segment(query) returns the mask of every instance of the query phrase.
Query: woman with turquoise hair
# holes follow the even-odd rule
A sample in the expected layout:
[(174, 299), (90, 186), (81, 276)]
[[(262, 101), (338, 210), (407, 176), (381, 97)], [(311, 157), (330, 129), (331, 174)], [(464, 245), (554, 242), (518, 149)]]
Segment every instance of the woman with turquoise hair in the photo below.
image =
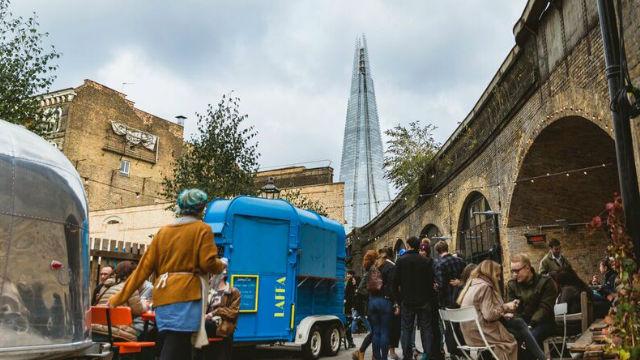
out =
[(138, 266), (125, 285), (122, 291), (110, 299), (110, 306), (117, 306), (124, 303), (142, 284), (152, 274), (156, 275), (152, 298), (156, 313), (156, 324), (162, 341), (161, 360), (170, 359), (190, 359), (192, 346), (199, 348), (208, 344), (206, 333), (204, 327), (205, 301), (208, 290), (208, 273), (220, 274), (226, 266), (217, 256), (217, 249), (215, 245), (211, 228), (201, 220), (208, 198), (206, 193), (198, 189), (189, 189), (181, 192), (177, 199), (177, 211), (178, 217), (174, 223), (162, 227), (154, 237)]

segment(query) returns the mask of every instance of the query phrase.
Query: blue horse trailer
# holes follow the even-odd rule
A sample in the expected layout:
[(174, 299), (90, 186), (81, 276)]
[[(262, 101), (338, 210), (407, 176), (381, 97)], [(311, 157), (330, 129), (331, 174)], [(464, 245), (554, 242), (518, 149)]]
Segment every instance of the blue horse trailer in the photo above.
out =
[(315, 358), (325, 355), (333, 356), (339, 352), (344, 326), (345, 231), (341, 224), (310, 211), (298, 209), (286, 201), (241, 196), (230, 200), (214, 200), (208, 206), (203, 220), (211, 226), (220, 253), (229, 259), (229, 276), (231, 283), (241, 291), (240, 314), (233, 342), (243, 344), (292, 343), (301, 346), (306, 358)]

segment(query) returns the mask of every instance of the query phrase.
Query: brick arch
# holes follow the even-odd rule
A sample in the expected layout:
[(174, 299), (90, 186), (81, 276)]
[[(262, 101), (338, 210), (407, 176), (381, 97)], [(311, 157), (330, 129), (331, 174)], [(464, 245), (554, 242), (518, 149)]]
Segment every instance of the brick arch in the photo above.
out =
[[(524, 155), (520, 156), (515, 183), (511, 192), (506, 222), (507, 227), (551, 225), (561, 218), (571, 223), (585, 222), (600, 211), (605, 203), (617, 189), (618, 180), (615, 166), (616, 160), (614, 142), (608, 132), (608, 127), (599, 121), (593, 121), (577, 115), (570, 115), (555, 119), (537, 133), (533, 140), (528, 140)], [(605, 164), (601, 167), (590, 168)]]
[(441, 237), (443, 234), (440, 228), (436, 225), (432, 223), (428, 223), (430, 224), (425, 225), (420, 232), (420, 237), (425, 237), (425, 236), (430, 238), (433, 237)]
[[(613, 139), (613, 128), (610, 123), (608, 108), (608, 104), (604, 103), (597, 97), (590, 93), (578, 90), (575, 90), (562, 96), (557, 96), (551, 99), (546, 111), (538, 114), (530, 120), (530, 125), (522, 128), (523, 134), (519, 137), (514, 160), (509, 166), (505, 168), (508, 174), (508, 180), (505, 190), (505, 203), (503, 224), (508, 226), (508, 219), (510, 215), (512, 197), (515, 189), (516, 181), (519, 175), (526, 157), (529, 153), (535, 142), (544, 131), (558, 122), (568, 118), (573, 118), (578, 117), (601, 129), (603, 133)], [(579, 106), (568, 106), (564, 105), (560, 107), (560, 103), (564, 104), (571, 103), (579, 103)]]
[(456, 249), (467, 262), (472, 262), (477, 263), (482, 260), (489, 258), (501, 262), (501, 254), (499, 242), (499, 232), (498, 215), (482, 214), (475, 212), (495, 212), (487, 197), (481, 191), (472, 191), (466, 197), (460, 210), (457, 224)]
[(447, 217), (450, 221), (450, 226), (439, 228), (445, 232), (448, 227), (451, 237), (451, 248), (457, 248), (458, 244), (459, 233), (462, 217), (460, 216), (468, 202), (470, 195), (476, 192), (481, 193), (485, 198), (489, 204), (490, 208), (495, 211), (501, 211), (502, 207), (499, 194), (495, 187), (490, 182), (486, 173), (480, 175), (475, 174), (452, 186), (445, 190), (444, 197), (449, 196), (448, 201), (450, 204)]

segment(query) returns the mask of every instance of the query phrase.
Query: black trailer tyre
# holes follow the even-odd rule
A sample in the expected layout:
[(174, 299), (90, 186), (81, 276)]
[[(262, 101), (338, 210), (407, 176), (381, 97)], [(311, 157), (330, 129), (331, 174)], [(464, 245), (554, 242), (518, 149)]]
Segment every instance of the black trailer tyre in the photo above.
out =
[(328, 356), (334, 356), (338, 354), (340, 348), (341, 342), (341, 333), (338, 324), (334, 323), (327, 325), (322, 337), (322, 349), (324, 354)]
[(310, 330), (307, 342), (302, 346), (303, 355), (305, 359), (317, 359), (321, 356), (323, 346), (322, 342), (321, 330), (318, 325), (314, 325)]

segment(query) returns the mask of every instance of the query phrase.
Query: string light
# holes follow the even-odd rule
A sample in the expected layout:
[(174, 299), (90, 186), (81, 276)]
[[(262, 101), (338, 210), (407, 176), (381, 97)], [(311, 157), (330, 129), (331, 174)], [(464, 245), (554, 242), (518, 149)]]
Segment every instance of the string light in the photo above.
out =
[[(505, 183), (487, 184), (479, 186), (471, 187), (458, 188), (458, 191), (466, 192), (468, 191), (489, 189), (494, 187), (500, 189), (502, 184), (516, 184), (526, 182), (534, 184), (536, 179), (544, 178), (562, 175), (569, 177), (571, 172), (572, 173), (582, 172), (585, 176), (589, 175), (588, 170), (602, 168), (613, 165), (613, 163), (603, 163), (600, 165), (592, 166), (583, 168), (568, 170), (556, 173), (547, 173), (543, 175), (535, 176), (514, 181), (506, 181)], [(135, 191), (119, 187), (93, 179), (84, 176), (84, 183), (87, 184), (90, 182), (108, 186), (123, 191), (134, 194), (138, 200), (142, 196), (165, 202), (170, 201), (165, 198), (142, 193)], [(324, 206), (325, 209), (337, 209), (365, 205), (385, 203), (390, 203), (395, 201), (395, 199), (389, 200), (381, 200), (369, 202), (365, 202), (346, 205)], [(434, 192), (432, 193), (425, 193), (417, 194), (417, 198), (433, 197), (438, 198), (438, 192)], [(454, 192), (450, 191), (448, 194), (449, 197), (455, 196)], [(403, 196), (401, 199), (408, 202), (409, 197)], [(329, 191), (318, 192), (321, 193), (328, 193)]]

